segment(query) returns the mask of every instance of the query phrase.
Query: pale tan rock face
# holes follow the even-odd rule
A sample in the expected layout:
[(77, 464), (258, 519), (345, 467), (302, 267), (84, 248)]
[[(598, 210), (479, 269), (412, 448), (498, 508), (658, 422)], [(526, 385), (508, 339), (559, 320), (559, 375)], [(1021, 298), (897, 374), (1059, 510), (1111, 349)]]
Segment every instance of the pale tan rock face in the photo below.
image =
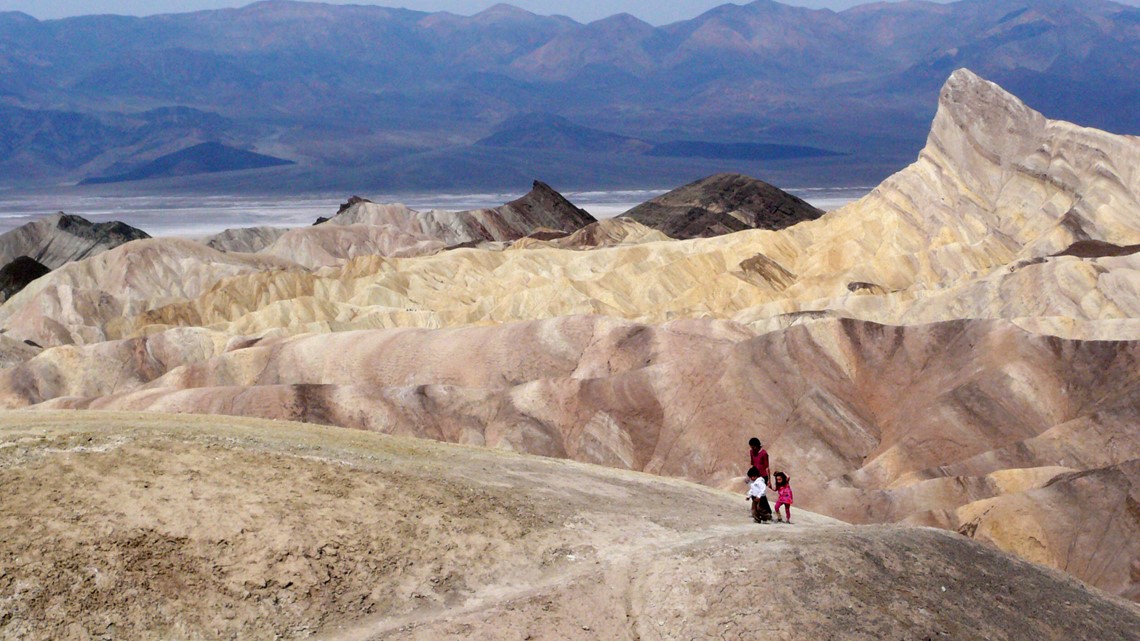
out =
[[(956, 529), (1069, 572), (1107, 590), (1135, 597), (1138, 577), (1129, 570), (1140, 528), (1135, 518), (1134, 465), (1140, 457), (1140, 251), (1140, 141), (1048, 120), (992, 84), (962, 70), (947, 81), (927, 146), (917, 161), (853, 205), (778, 232), (750, 231), (706, 240), (668, 241), (629, 224), (604, 221), (565, 236), (537, 235), (510, 246), (488, 231), (493, 248), (440, 249), (491, 219), (409, 215), (406, 208), (357, 202), (336, 222), (285, 234), (265, 254), (222, 254), (188, 241), (142, 241), (66, 267), (39, 280), (0, 308), (7, 346), (18, 347), (25, 338), (55, 349), (6, 351), (20, 364), (0, 372), (0, 405), (11, 408), (85, 408), (226, 414), (307, 421), (541, 454), (737, 487), (746, 463), (744, 442), (754, 434), (765, 440), (776, 466), (792, 474), (798, 504), (855, 522), (902, 522)], [(1100, 543), (1089, 543), (1076, 520), (1043, 521), (1032, 510), (1061, 511), (1066, 500), (1096, 506)], [(395, 254), (424, 241), (425, 256), (359, 255), (358, 251)]]
[(257, 227), (229, 229), (214, 235), (200, 239), (200, 241), (213, 249), (224, 252), (253, 253), (263, 250), (290, 230), (283, 228), (262, 226)]
[(445, 248), (447, 243), (428, 235), (409, 233), (389, 225), (325, 225), (296, 229), (285, 233), (259, 253), (292, 261), (306, 267), (314, 268), (342, 264), (347, 260), (359, 256), (414, 256), (434, 253)]
[(132, 316), (173, 301), (200, 296), (225, 277), (246, 273), (266, 273), (287, 268), (293, 264), (272, 257), (243, 254), (225, 254), (190, 240), (168, 238), (135, 241), (85, 260), (68, 264), (33, 282), (0, 308), (0, 324), (15, 337), (32, 340), (44, 346), (96, 342), (123, 336), (123, 323)]
[(1103, 468), (1058, 475), (1025, 491), (1006, 494), (968, 504), (958, 509), (955, 515), (960, 523), (959, 531), (977, 540), (988, 542), (1034, 562), (1055, 567), (1062, 567), (1092, 583), (1133, 600), (1140, 600), (1140, 586), (1136, 576), (1140, 567), (1140, 517), (1137, 510), (1140, 505), (1140, 460), (1134, 459), (1126, 463)]

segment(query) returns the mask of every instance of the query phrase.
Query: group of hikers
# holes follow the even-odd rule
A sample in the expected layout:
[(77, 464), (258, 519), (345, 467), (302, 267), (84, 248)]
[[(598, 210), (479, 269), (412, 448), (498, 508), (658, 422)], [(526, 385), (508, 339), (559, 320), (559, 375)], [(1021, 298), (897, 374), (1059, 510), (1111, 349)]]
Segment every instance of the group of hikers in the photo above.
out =
[[(777, 471), (769, 477), (769, 457), (760, 440), (754, 437), (749, 440), (750, 456), (750, 467), (747, 474), (749, 489), (746, 499), (751, 501), (751, 511), (753, 519), (759, 523), (766, 523), (773, 520), (773, 510), (768, 502), (767, 491), (776, 492), (775, 517), (776, 522), (792, 523), (790, 514), (793, 498), (788, 476), (783, 472)], [(782, 505), (785, 509), (785, 518), (781, 519), (780, 510)]]

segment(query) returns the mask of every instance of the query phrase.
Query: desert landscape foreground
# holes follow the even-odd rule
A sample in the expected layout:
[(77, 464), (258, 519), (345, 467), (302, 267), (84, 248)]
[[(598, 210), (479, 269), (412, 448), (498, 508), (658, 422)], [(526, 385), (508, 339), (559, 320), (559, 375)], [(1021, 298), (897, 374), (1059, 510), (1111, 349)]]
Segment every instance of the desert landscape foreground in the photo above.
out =
[[(33, 638), (221, 638), (250, 636), (542, 638), (707, 638), (727, 623), (735, 639), (764, 622), (777, 638), (1135, 638), (1140, 562), (1140, 140), (1048, 119), (1002, 89), (963, 68), (947, 79), (926, 146), (916, 161), (857, 202), (825, 214), (748, 176), (716, 175), (675, 190), (614, 219), (596, 220), (544, 183), (499, 208), (423, 212), (355, 197), (317, 224), (297, 229), (243, 228), (199, 240), (164, 238), (59, 213), (0, 236), (4, 301), (0, 312), (0, 407), (9, 411), (2, 513), (10, 535), (0, 588), (0, 632)], [(784, 530), (748, 523), (742, 498), (746, 441), (761, 437), (776, 468), (790, 473), (800, 508), (816, 512)], [(774, 571), (787, 623), (753, 605)], [(189, 585), (218, 606), (183, 614), (176, 595)], [(380, 437), (372, 432), (492, 448), (465, 449)], [(335, 553), (308, 546), (328, 538)]]
[(745, 638), (1134, 639), (1140, 609), (1069, 578), (942, 530), (891, 526), (855, 527), (798, 510), (791, 525), (756, 525), (740, 496), (666, 478), (481, 448), (462, 447), (323, 426), (227, 417), (91, 412), (7, 412), (0, 416), (0, 478), (6, 491), (0, 518), (0, 622), (5, 639), (264, 639), (308, 637), (338, 641), (376, 639), (646, 639)]

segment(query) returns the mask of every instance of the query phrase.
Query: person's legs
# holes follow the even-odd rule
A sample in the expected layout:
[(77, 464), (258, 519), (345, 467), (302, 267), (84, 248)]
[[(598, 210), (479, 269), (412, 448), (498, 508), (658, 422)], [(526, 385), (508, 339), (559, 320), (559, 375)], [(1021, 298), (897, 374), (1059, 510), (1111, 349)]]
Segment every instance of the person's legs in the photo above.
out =
[(791, 504), (785, 504), (786, 521), (787, 523), (791, 523), (791, 519), (790, 514)]

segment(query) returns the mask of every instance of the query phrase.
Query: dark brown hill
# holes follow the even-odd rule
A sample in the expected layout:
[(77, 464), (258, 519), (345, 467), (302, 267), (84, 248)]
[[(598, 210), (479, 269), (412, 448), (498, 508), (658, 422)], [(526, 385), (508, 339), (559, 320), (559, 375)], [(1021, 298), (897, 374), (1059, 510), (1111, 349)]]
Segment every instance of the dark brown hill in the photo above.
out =
[(27, 256), (21, 256), (0, 268), (0, 302), (5, 301), (20, 291), (34, 280), (50, 272), (50, 269), (34, 259)]
[(806, 220), (813, 220), (825, 213), (795, 196), (765, 182), (741, 174), (721, 173), (693, 182), (637, 206), (622, 215), (678, 239), (709, 237), (750, 229), (778, 230)]
[(7, 264), (21, 256), (26, 256), (34, 259), (49, 269), (56, 269), (66, 263), (83, 259), (134, 240), (151, 238), (146, 232), (117, 221), (102, 223), (93, 223), (79, 216), (61, 212), (27, 224), (0, 235), (0, 264)]

